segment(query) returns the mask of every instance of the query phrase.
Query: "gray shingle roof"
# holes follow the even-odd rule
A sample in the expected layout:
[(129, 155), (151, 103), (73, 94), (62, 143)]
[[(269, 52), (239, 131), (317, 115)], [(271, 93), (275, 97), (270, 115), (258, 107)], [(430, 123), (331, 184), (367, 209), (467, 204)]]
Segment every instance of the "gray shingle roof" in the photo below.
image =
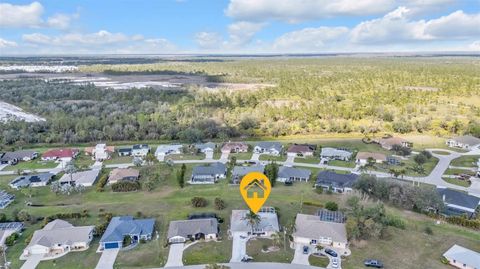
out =
[(338, 156), (342, 157), (349, 158), (352, 156), (352, 152), (347, 151), (334, 148), (326, 147), (327, 148), (322, 148), (321, 152), (321, 156), (324, 157), (334, 157)]
[(480, 202), (480, 198), (463, 192), (450, 189), (446, 188), (437, 188), (437, 191), (441, 197), (445, 196), (445, 201), (446, 203), (464, 207), (469, 208), (474, 210), (478, 207)]
[(22, 151), (7, 152), (1, 157), (2, 161), (7, 161), (11, 160), (16, 159), (20, 160), (24, 158), (30, 158), (35, 157), (33, 156), (37, 154), (35, 151), (24, 150)]
[(192, 236), (196, 234), (218, 234), (218, 220), (214, 218), (207, 218), (205, 219), (197, 219), (187, 220), (171, 221), (169, 227), (167, 235), (169, 239), (176, 236), (180, 236), (186, 238), (189, 236)]
[(470, 146), (474, 146), (480, 144), (480, 138), (475, 137), (470, 135), (467, 135), (463, 136), (455, 137), (451, 140), (453, 140), (459, 143), (466, 144)]
[(319, 216), (301, 214), (297, 214), (295, 225), (296, 230), (292, 236), (301, 237), (312, 239), (318, 239), (324, 237), (330, 237), (334, 242), (338, 242), (347, 243), (347, 237), (346, 228), (344, 223), (340, 223), (321, 221)]
[(226, 168), (225, 164), (218, 162), (207, 165), (203, 165), (195, 166), (192, 171), (192, 176), (209, 175), (218, 175), (223, 174), (226, 172)]
[(16, 188), (27, 187), (32, 183), (47, 182), (51, 179), (54, 175), (50, 173), (43, 173), (39, 174), (29, 175), (24, 176), (20, 176), (11, 181), (10, 184), (11, 186)]
[(232, 173), (233, 176), (237, 176), (240, 177), (245, 175), (251, 172), (259, 172), (263, 173), (265, 167), (262, 165), (256, 165), (252, 166), (235, 166)]
[(201, 143), (195, 144), (195, 148), (199, 150), (203, 150), (207, 148), (215, 149), (216, 145), (215, 143), (211, 142), (207, 142), (205, 143)]
[(480, 253), (474, 251), (455, 244), (448, 250), (442, 255), (445, 256), (445, 257), (456, 261), (467, 265), (468, 267), (473, 268), (480, 268)]
[(311, 171), (307, 169), (303, 169), (291, 167), (281, 166), (280, 168), (279, 166), (278, 177), (281, 178), (309, 178), (311, 174)]
[[(260, 218), (260, 221), (254, 229), (262, 230), (266, 232), (279, 232), (279, 228), (278, 217), (275, 211), (271, 211), (261, 209), (257, 214)], [(245, 217), (249, 211), (247, 210), (232, 210), (232, 212), (230, 224), (232, 232), (251, 232), (251, 227), (248, 221)]]
[(95, 226), (82, 226), (76, 227), (65, 221), (57, 219), (47, 224), (43, 229), (35, 231), (31, 240), (28, 246), (29, 247), (36, 245), (41, 245), (47, 247), (51, 247), (57, 244), (70, 244), (74, 242), (90, 242), (90, 236)]
[(138, 236), (147, 235), (151, 235), (153, 232), (155, 223), (155, 219), (135, 219), (131, 216), (121, 216), (117, 217), (113, 217), (110, 222), (107, 228), (100, 241), (101, 243), (110, 242), (118, 242), (123, 241), (125, 235), (130, 235), (140, 235)]
[(265, 141), (261, 142), (258, 142), (256, 145), (256, 147), (260, 147), (260, 148), (268, 150), (273, 149), (274, 149), (280, 152), (282, 149), (282, 144), (279, 142), (274, 142)]
[(149, 149), (149, 146), (146, 144), (136, 144), (134, 145), (133, 145), (132, 149), (134, 150)]
[(319, 185), (331, 185), (331, 186), (340, 188), (347, 187), (352, 187), (354, 182), (358, 179), (358, 175), (354, 174), (339, 174), (335, 172), (331, 171), (321, 171), (317, 176), (316, 184)]

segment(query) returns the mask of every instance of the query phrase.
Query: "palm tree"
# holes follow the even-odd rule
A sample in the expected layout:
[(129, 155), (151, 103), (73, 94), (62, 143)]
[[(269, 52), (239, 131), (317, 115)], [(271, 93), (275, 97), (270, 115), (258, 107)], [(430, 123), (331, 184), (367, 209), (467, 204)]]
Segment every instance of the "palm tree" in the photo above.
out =
[(66, 173), (70, 175), (70, 182), (73, 182), (73, 172), (74, 174), (77, 170), (76, 168), (72, 162), (68, 162), (64, 170), (65, 172)]
[(272, 238), (273, 246), (276, 247), (281, 245), (281, 240), (282, 242), (281, 238), (282, 240), (280, 233), (276, 232), (278, 233), (273, 233), (271, 237)]
[(261, 220), (260, 216), (252, 211), (248, 212), (250, 213), (247, 213), (243, 219), (243, 220), (247, 220), (248, 223), (251, 228), (251, 233), (253, 236), (254, 230), (254, 228), (259, 224)]

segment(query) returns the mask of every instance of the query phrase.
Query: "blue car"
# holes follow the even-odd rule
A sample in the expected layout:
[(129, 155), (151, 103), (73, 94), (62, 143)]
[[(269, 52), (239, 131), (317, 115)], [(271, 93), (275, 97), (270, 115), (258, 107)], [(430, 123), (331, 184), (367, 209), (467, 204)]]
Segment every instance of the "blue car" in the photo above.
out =
[(378, 260), (369, 259), (364, 261), (364, 265), (367, 267), (382, 268), (383, 268), (383, 266), (382, 262)]
[(325, 249), (325, 253), (326, 253), (333, 257), (337, 257), (338, 255), (334, 250), (330, 249), (326, 248), (328, 249)]

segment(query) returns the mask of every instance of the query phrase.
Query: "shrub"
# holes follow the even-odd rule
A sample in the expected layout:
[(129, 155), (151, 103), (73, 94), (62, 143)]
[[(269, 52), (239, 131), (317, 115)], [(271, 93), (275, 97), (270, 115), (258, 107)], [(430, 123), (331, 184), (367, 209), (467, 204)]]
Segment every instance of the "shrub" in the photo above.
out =
[(119, 181), (119, 182), (112, 184), (112, 191), (117, 192), (123, 192), (136, 191), (140, 189), (140, 183), (137, 181)]
[(5, 245), (8, 246), (13, 246), (18, 238), (19, 238), (19, 234), (18, 233), (14, 233), (12, 234), (5, 239)]
[(98, 192), (102, 192), (104, 191), (104, 187), (107, 183), (108, 179), (108, 174), (103, 174), (100, 178), (97, 183), (96, 190)]
[(25, 210), (22, 210), (17, 213), (16, 218), (17, 220), (22, 222), (29, 221), (31, 218), (30, 214)]
[(433, 234), (433, 231), (431, 227), (430, 226), (426, 226), (424, 230), (426, 234), (431, 235)]
[(338, 204), (334, 202), (330, 201), (329, 201), (325, 204), (325, 208), (331, 211), (337, 211), (338, 209)]
[(205, 198), (201, 197), (194, 197), (191, 199), (191, 203), (193, 207), (198, 207), (196, 208), (202, 207), (206, 207), (207, 203), (207, 200)]
[(225, 209), (226, 206), (224, 200), (220, 199), (222, 198), (216, 197), (214, 201), (214, 205), (216, 210), (221, 210)]

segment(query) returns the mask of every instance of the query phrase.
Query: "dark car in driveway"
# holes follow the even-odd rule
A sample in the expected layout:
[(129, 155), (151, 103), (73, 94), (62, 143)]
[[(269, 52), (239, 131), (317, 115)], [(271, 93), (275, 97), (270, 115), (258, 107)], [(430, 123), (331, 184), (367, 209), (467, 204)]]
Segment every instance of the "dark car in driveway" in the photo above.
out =
[(382, 268), (383, 268), (383, 263), (381, 261), (372, 259), (368, 259), (364, 261), (364, 265), (367, 267)]
[(303, 254), (309, 254), (309, 247), (307, 246), (303, 246)]
[(325, 253), (326, 253), (333, 257), (337, 257), (338, 255), (334, 250), (330, 249), (326, 248), (328, 249), (325, 249)]

